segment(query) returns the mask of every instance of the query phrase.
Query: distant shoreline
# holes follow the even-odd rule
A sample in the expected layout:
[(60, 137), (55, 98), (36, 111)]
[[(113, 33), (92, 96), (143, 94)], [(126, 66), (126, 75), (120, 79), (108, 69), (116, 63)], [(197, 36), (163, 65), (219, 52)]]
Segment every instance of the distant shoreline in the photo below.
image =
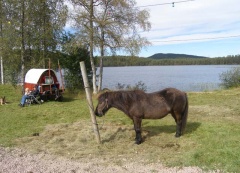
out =
[[(104, 66), (105, 67), (127, 66), (157, 66), (176, 65), (240, 65), (240, 55), (235, 55), (237, 56), (220, 57), (216, 58), (176, 58), (160, 59), (144, 58), (133, 56), (111, 56), (105, 57), (103, 58)], [(99, 66), (99, 61), (100, 57), (96, 57), (96, 66)]]

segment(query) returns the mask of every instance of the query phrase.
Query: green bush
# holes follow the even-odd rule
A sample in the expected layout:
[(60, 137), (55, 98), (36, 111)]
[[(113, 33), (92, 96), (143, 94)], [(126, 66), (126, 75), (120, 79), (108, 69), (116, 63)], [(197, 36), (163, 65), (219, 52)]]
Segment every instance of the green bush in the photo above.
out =
[(232, 69), (222, 73), (221, 75), (220, 73), (220, 80), (222, 81), (221, 85), (225, 88), (229, 88), (236, 87), (240, 86), (240, 67), (236, 67), (232, 68)]
[(126, 89), (124, 90), (140, 90), (147, 91), (147, 86), (142, 81), (138, 81), (138, 83), (137, 83), (133, 86), (132, 86), (129, 84), (127, 85), (119, 83), (116, 85), (116, 89), (120, 90), (124, 89), (122, 90)]

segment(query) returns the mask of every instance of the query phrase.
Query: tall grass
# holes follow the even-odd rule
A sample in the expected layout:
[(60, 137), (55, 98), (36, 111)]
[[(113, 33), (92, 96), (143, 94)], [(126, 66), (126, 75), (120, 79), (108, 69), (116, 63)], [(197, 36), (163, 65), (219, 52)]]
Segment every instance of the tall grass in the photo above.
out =
[[(115, 109), (111, 109), (103, 118), (97, 118), (99, 126), (102, 144), (97, 144), (94, 135), (87, 105), (84, 94), (75, 95), (65, 94), (63, 102), (47, 102), (41, 105), (33, 105), (29, 107), (20, 108), (17, 105), (21, 97), (21, 91), (10, 86), (0, 85), (0, 96), (6, 95), (9, 104), (0, 107), (0, 145), (5, 147), (9, 146), (22, 147), (34, 152), (45, 152), (75, 159), (82, 158), (100, 158), (105, 161), (104, 164), (114, 163), (120, 165), (125, 162), (156, 163), (160, 162), (170, 166), (198, 166), (207, 170), (214, 170), (218, 169), (224, 172), (238, 172), (240, 165), (240, 147), (239, 143), (240, 135), (240, 121), (239, 117), (240, 113), (240, 88), (210, 92), (188, 93), (189, 101), (189, 117), (185, 135), (179, 138), (174, 137), (176, 125), (171, 115), (161, 120), (143, 120), (143, 134), (144, 142), (140, 145), (134, 145), (135, 134), (131, 120), (121, 112)], [(94, 104), (96, 104), (96, 100), (93, 96)], [(34, 136), (37, 132), (40, 136)]]

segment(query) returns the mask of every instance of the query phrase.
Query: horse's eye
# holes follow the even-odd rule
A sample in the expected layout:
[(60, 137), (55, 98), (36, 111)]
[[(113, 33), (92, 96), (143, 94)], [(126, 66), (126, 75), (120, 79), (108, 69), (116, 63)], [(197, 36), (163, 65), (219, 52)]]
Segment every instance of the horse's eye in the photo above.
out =
[(100, 102), (104, 102), (106, 100), (104, 98), (100, 98), (99, 100)]

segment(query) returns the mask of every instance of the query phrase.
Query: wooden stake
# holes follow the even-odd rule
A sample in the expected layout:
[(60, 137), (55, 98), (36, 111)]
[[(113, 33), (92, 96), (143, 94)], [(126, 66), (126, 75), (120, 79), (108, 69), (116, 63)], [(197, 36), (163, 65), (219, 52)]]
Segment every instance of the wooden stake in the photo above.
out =
[(88, 103), (89, 108), (91, 116), (92, 124), (93, 124), (93, 128), (96, 138), (97, 142), (100, 143), (101, 143), (100, 138), (99, 130), (98, 129), (98, 125), (96, 119), (96, 117), (94, 113), (94, 107), (93, 105), (91, 93), (89, 83), (88, 81), (86, 69), (84, 61), (81, 61), (80, 63), (80, 67), (83, 79), (85, 91), (86, 92), (86, 96)]
[(64, 92), (64, 81), (61, 69), (60, 64), (58, 59), (58, 65), (60, 74), (62, 87), (61, 86), (62, 92)]

